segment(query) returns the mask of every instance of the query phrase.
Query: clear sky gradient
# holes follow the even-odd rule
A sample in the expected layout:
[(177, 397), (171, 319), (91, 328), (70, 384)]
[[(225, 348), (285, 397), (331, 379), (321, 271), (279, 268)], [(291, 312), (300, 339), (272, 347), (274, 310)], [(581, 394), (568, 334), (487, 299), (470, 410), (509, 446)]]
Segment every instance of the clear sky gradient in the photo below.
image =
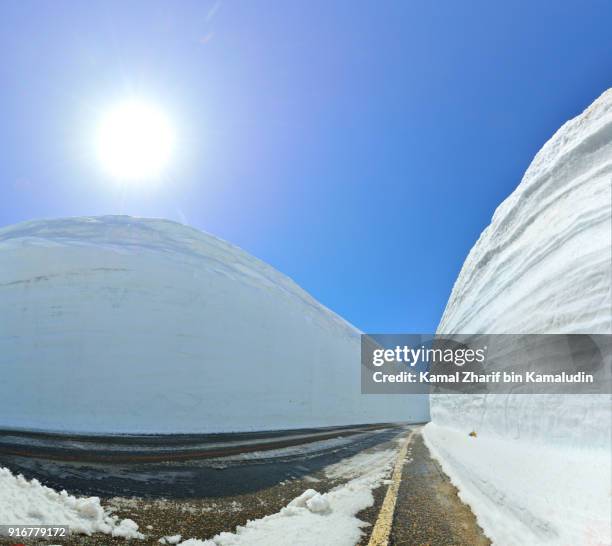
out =
[[(233, 242), (291, 277), (315, 297), (363, 330), (374, 332), (427, 332), (435, 329), (464, 258), (500, 202), (515, 188), (535, 153), (563, 122), (579, 113), (612, 83), (612, 3), (607, 1), (492, 2), (488, 1), (256, 1), (36, 2), (6, 0), (0, 3), (0, 148), (2, 156), (0, 184), (0, 226), (33, 218), (109, 214), (163, 217), (181, 221)], [(178, 152), (164, 179), (132, 188), (121, 188), (101, 171), (93, 152), (94, 125), (101, 111), (128, 95), (139, 95), (165, 107), (178, 130)]]

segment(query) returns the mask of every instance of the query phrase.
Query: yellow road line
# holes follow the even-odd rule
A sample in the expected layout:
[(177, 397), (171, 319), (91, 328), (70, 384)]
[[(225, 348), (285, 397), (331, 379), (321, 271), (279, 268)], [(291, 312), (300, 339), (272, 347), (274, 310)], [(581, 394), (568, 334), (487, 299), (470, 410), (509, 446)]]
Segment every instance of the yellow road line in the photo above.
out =
[(403, 465), (405, 461), (408, 447), (417, 429), (413, 429), (410, 433), (401, 447), (396, 458), (395, 464), (391, 480), (392, 482), (388, 488), (381, 508), (379, 514), (368, 543), (368, 546), (387, 546), (392, 528), (393, 518), (402, 472)]

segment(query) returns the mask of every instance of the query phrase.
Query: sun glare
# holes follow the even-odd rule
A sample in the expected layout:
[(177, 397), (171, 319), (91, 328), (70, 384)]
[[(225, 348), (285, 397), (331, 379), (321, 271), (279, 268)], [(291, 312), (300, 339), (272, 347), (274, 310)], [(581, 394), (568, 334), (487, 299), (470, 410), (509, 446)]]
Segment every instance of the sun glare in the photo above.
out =
[(154, 104), (138, 100), (129, 100), (116, 105), (103, 116), (98, 129), (97, 142), (97, 154), (102, 167), (115, 178), (126, 181), (145, 181), (160, 175), (172, 156), (175, 136), (174, 131), (164, 112)]

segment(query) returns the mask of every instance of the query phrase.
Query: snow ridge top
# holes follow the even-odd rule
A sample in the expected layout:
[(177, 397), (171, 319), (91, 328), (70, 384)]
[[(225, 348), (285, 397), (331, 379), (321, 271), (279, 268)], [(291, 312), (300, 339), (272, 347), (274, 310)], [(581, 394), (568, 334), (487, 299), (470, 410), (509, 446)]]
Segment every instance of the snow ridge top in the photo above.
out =
[(233, 244), (197, 229), (170, 220), (153, 218), (140, 218), (124, 215), (108, 215), (104, 216), (76, 217), (26, 221), (0, 229), (0, 249), (24, 245), (49, 246), (65, 245), (72, 246), (95, 246), (123, 253), (157, 253), (169, 259), (186, 260), (206, 268), (214, 268), (240, 278), (245, 282), (280, 291), (287, 296), (299, 299), (316, 313), (322, 313), (347, 335), (356, 336), (360, 332), (344, 319), (318, 302), (291, 279), (274, 268)]

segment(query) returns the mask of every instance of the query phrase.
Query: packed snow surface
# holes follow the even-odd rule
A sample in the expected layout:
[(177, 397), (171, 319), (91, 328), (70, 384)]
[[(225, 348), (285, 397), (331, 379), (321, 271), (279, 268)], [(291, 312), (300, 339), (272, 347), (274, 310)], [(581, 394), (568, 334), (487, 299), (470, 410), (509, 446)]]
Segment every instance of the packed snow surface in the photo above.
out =
[(548, 544), (563, 545), (612, 545), (611, 525), (612, 503), (611, 491), (612, 477), (609, 452), (602, 450), (584, 450), (536, 445), (489, 436), (472, 437), (454, 428), (443, 427), (430, 423), (425, 427), (424, 436), (428, 447), (459, 490), (461, 499), (472, 507), (482, 528), (495, 544), (506, 546), (516, 546)]
[(101, 506), (99, 497), (75, 497), (64, 491), (58, 492), (39, 483), (36, 479), (26, 480), (22, 475), (14, 476), (8, 469), (0, 467), (0, 524), (23, 525), (67, 525), (72, 533), (84, 534), (103, 533), (116, 537), (129, 538), (144, 538), (135, 522), (129, 519), (120, 520), (112, 515)]
[[(512, 334), (563, 333), (612, 334), (612, 196), (612, 90), (607, 91), (578, 117), (566, 123), (538, 153), (517, 188), (501, 205), (469, 254), (458, 277), (438, 329), (439, 334), (507, 333)], [(610, 486), (612, 403), (611, 395), (437, 395), (431, 397), (432, 423), (425, 428), (426, 441), (460, 490), (463, 499), (470, 504), (486, 533), (498, 544), (610, 544)], [(467, 436), (472, 430), (478, 434), (476, 439)]]
[(416, 422), (428, 419), (427, 398), (364, 396), (360, 393), (360, 332), (320, 304), (287, 277), (237, 247), (191, 228), (170, 221), (116, 216), (30, 221), (0, 230), (0, 366), (4, 372), (0, 388), (0, 427), (104, 433), (232, 432), (399, 421)]

